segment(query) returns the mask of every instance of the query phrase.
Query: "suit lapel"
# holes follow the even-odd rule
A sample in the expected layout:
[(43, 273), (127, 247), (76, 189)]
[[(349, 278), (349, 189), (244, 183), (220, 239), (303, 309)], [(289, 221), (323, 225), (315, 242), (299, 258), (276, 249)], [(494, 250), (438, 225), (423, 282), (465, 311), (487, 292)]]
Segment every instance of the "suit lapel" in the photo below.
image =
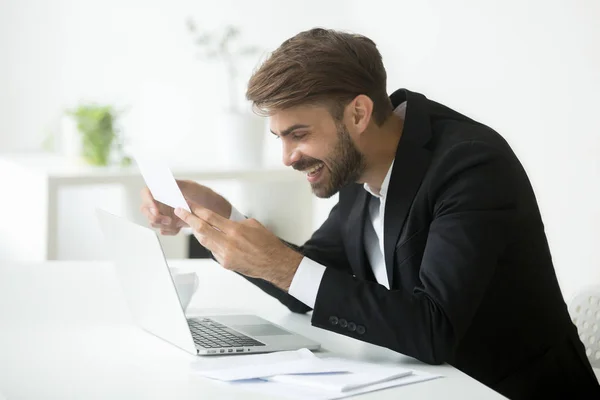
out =
[(427, 111), (427, 100), (424, 96), (402, 89), (397, 91), (390, 97), (395, 108), (406, 99), (407, 107), (403, 131), (397, 150), (391, 176), (386, 200), (384, 220), (384, 255), (390, 287), (393, 287), (394, 271), (394, 254), (397, 241), (401, 232), (410, 207), (430, 163), (432, 153), (424, 147), (431, 137), (431, 128)]
[(365, 222), (368, 217), (368, 201), (370, 198), (367, 192), (361, 188), (358, 192), (351, 209), (346, 224), (346, 236), (348, 240), (349, 261), (356, 276), (362, 279), (375, 281), (375, 279), (366, 257), (364, 241), (364, 232)]

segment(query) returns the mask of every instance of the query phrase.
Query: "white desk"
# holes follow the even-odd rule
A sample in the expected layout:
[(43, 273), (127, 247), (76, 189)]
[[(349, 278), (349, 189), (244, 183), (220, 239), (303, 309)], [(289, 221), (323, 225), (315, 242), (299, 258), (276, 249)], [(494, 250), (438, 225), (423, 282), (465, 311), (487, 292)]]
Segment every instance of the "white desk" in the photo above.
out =
[[(139, 210), (141, 190), (145, 185), (137, 167), (97, 167), (79, 164), (57, 155), (41, 153), (0, 156), (0, 181), (5, 195), (0, 196), (0, 209), (7, 211), (0, 226), (0, 260), (41, 261), (58, 259), (59, 240), (71, 241), (85, 233), (71, 231), (67, 237), (59, 237), (58, 231), (59, 215), (59, 195), (62, 189), (98, 185), (117, 185), (123, 189), (124, 205), (124, 216), (140, 224), (147, 224), (146, 219)], [(245, 208), (241, 212), (249, 212), (279, 236), (294, 243), (302, 243), (309, 238), (313, 231), (313, 195), (304, 175), (289, 168), (275, 168), (231, 170), (214, 170), (198, 167), (171, 165), (174, 175), (179, 178), (205, 182), (220, 182), (231, 181), (243, 183)], [(187, 258), (187, 240), (183, 235), (161, 237), (162, 247), (169, 258)], [(87, 204), (93, 220), (94, 204)], [(88, 236), (94, 232), (84, 231)], [(99, 231), (96, 238), (102, 239)]]
[[(189, 366), (194, 357), (133, 326), (111, 264), (96, 262), (45, 262), (47, 263), (0, 266), (0, 392), (8, 399), (226, 399), (235, 398), (269, 400), (266, 396), (241, 391), (226, 384), (205, 379), (191, 373)], [(197, 271), (202, 281), (187, 313), (194, 314), (199, 307), (222, 311), (254, 313), (320, 342), (326, 350), (345, 357), (398, 362), (412, 368), (444, 375), (441, 379), (357, 396), (366, 399), (451, 399), (472, 400), (503, 399), (500, 395), (450, 366), (430, 366), (388, 350), (310, 326), (310, 315), (291, 314), (287, 309), (242, 278), (221, 268), (211, 261), (188, 260), (169, 263), (174, 267)]]

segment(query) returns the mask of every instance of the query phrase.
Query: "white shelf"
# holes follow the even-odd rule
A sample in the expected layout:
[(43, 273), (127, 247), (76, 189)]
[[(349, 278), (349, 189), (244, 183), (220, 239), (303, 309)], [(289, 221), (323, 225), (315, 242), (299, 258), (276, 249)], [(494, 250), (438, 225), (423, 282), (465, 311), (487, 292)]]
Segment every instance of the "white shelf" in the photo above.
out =
[[(45, 153), (31, 153), (14, 155), (0, 155), (0, 181), (3, 185), (3, 194), (0, 198), (0, 209), (9, 210), (0, 227), (0, 260), (39, 261), (62, 259), (58, 250), (63, 242), (75, 247), (85, 239), (94, 246), (103, 240), (99, 232), (93, 233), (90, 226), (97, 224), (90, 210), (89, 216), (78, 217), (68, 238), (59, 234), (59, 223), (70, 216), (59, 212), (60, 193), (63, 188), (84, 187), (88, 190), (95, 190), (89, 186), (102, 184), (117, 185), (121, 188), (123, 216), (143, 225), (148, 222), (140, 210), (140, 191), (146, 185), (137, 167), (96, 167), (74, 162), (57, 155)], [(171, 169), (177, 178), (199, 181), (231, 181), (244, 184), (244, 200), (251, 215), (267, 225), (279, 236), (294, 243), (303, 243), (312, 233), (313, 212), (312, 195), (310, 187), (303, 174), (290, 168), (228, 169), (218, 169), (187, 165), (172, 165)], [(187, 253), (187, 239), (179, 235), (174, 237), (164, 236), (160, 237), (166, 256), (173, 258), (185, 258)], [(94, 204), (82, 203), (76, 206), (93, 208)]]
[[(121, 167), (117, 166), (97, 167), (75, 162), (64, 157), (47, 153), (31, 153), (29, 154), (7, 155), (0, 155), (0, 164), (10, 164), (14, 167), (23, 168), (32, 173), (42, 174), (52, 181), (59, 181), (63, 184), (92, 184), (112, 182), (120, 182), (132, 179), (137, 180), (142, 179), (137, 166)], [(222, 168), (217, 169), (209, 167), (173, 164), (171, 168), (175, 177), (202, 181), (225, 180), (240, 180), (252, 182), (297, 181), (305, 181), (305, 175), (290, 168), (260, 168), (244, 169)]]

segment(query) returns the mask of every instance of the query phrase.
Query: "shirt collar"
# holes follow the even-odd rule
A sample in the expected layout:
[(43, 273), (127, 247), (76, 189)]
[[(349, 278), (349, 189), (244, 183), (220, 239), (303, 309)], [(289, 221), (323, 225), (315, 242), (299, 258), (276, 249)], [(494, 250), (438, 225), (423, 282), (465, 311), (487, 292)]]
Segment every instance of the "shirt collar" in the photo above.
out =
[[(366, 182), (363, 186), (366, 191), (375, 197), (382, 199), (385, 199), (387, 193), (392, 170), (394, 163), (394, 159), (390, 166), (382, 183), (381, 188), (379, 194), (376, 194)], [(404, 119), (406, 114), (406, 110), (407, 102), (405, 101), (399, 105), (394, 111), (394, 113)]]

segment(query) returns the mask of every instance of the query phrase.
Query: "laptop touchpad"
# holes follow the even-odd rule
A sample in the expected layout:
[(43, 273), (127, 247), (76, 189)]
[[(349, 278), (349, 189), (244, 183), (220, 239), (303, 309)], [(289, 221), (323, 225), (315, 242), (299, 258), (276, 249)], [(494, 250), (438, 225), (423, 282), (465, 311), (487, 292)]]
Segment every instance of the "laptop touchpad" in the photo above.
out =
[(251, 336), (264, 336), (287, 335), (291, 335), (291, 333), (277, 327), (273, 325), (265, 324), (256, 324), (252, 325), (232, 325), (231, 327), (234, 329)]

